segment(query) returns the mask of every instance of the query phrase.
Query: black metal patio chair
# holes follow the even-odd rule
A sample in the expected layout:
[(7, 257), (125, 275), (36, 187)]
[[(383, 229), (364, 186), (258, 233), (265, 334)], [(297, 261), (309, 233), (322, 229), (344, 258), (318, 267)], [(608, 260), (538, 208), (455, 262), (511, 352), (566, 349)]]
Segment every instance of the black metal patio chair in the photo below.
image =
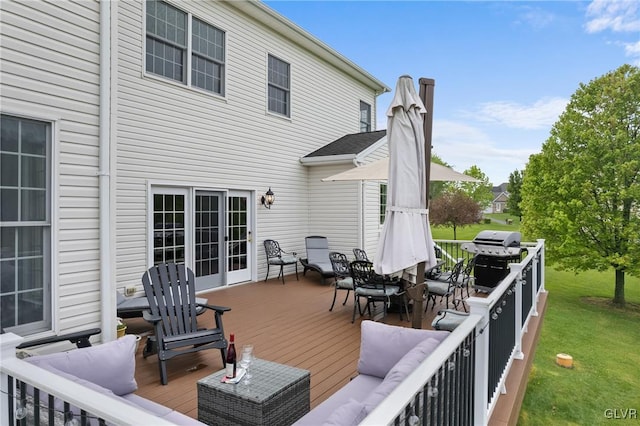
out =
[[(370, 316), (372, 315), (371, 306), (377, 301), (383, 302), (383, 317), (386, 316), (388, 307), (392, 297), (403, 297), (403, 304), (408, 316), (408, 310), (407, 303), (399, 283), (392, 282), (387, 278), (375, 273), (372, 262), (356, 260), (350, 263), (350, 271), (354, 286), (354, 307), (352, 319), (352, 324), (355, 320), (356, 308), (362, 316), (363, 312), (360, 305), (360, 299), (365, 297), (367, 304), (365, 310), (368, 311)], [(402, 308), (399, 313), (402, 319)]]
[(333, 300), (330, 308), (330, 312), (333, 309), (337, 295), (338, 290), (346, 291), (346, 295), (343, 304), (344, 306), (348, 299), (350, 292), (354, 289), (353, 280), (350, 273), (349, 262), (345, 254), (337, 252), (330, 252), (329, 256), (335, 276)]
[(298, 260), (297, 253), (293, 252), (289, 253), (282, 249), (277, 241), (270, 239), (264, 240), (264, 246), (267, 259), (267, 273), (265, 279), (267, 281), (269, 273), (269, 268), (271, 265), (280, 266), (278, 278), (281, 278), (283, 284), (285, 283), (284, 278), (284, 266), (289, 265), (295, 265), (296, 279), (298, 279), (298, 267), (297, 269)]

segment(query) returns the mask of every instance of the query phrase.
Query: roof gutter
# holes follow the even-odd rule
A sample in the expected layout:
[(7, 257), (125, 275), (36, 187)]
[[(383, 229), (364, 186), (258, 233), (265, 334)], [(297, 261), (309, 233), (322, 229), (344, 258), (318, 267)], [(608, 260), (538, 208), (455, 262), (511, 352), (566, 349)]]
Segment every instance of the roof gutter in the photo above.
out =
[(304, 165), (308, 166), (321, 165), (334, 165), (340, 164), (351, 163), (358, 164), (355, 162), (359, 159), (356, 154), (344, 154), (340, 155), (330, 155), (310, 157), (304, 157), (300, 158), (300, 162)]
[(273, 30), (347, 74), (375, 91), (376, 96), (391, 91), (389, 87), (347, 58), (291, 21), (259, 1), (251, 0), (249, 1), (226, 1), (225, 4), (266, 25)]

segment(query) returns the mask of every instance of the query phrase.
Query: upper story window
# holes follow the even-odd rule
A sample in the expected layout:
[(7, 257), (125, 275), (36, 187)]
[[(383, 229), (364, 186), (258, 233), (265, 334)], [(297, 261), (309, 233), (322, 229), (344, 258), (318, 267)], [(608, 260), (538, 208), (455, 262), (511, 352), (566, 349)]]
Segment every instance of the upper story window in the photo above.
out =
[[(156, 0), (148, 0), (146, 4), (146, 71), (172, 80), (203, 89), (216, 94), (224, 95), (225, 39), (224, 32), (166, 3)], [(191, 34), (189, 34), (188, 19), (191, 19)], [(188, 57), (190, 60), (191, 74), (187, 72), (189, 65)], [(187, 40), (191, 35), (191, 47)]]
[(268, 59), (268, 111), (290, 117), (290, 64), (287, 63), (269, 54)]
[(24, 335), (48, 329), (51, 322), (51, 218), (50, 208), (51, 190), (51, 123), (1, 115), (0, 155), (1, 159), (0, 190), (0, 328)]
[(360, 105), (360, 132), (371, 132), (371, 106), (361, 100)]
[(222, 31), (198, 19), (193, 18), (192, 29), (192, 84), (208, 91), (223, 95), (224, 93), (224, 82), (223, 77), (225, 53), (225, 33)]

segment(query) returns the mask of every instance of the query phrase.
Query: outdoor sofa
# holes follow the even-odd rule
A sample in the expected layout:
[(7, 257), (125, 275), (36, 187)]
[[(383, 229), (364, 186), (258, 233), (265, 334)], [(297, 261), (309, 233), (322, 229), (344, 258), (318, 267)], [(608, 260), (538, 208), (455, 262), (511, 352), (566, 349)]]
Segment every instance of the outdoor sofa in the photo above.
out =
[[(57, 353), (27, 357), (25, 361), (108, 396), (138, 407), (163, 419), (178, 425), (203, 425), (203, 423), (176, 411), (139, 396), (134, 393), (137, 389), (137, 384), (134, 377), (135, 369), (135, 353), (137, 345), (136, 336), (132, 335), (127, 335), (119, 339), (95, 346), (86, 347)], [(62, 413), (62, 402), (57, 400), (55, 409), (58, 413)], [(47, 401), (46, 395), (41, 395), (41, 405)], [(54, 424), (63, 424), (64, 419), (56, 419)], [(91, 419), (90, 424), (97, 425), (97, 419)], [(78, 408), (71, 408), (77, 416), (79, 412)], [(44, 414), (46, 419), (46, 410), (40, 410)], [(28, 425), (34, 422), (28, 419)], [(44, 424), (50, 424), (46, 420)]]
[(403, 380), (423, 361), (427, 358), (450, 333), (446, 331), (423, 330), (389, 325), (368, 320), (361, 322), (361, 339), (360, 356), (357, 368), (359, 374), (343, 387), (296, 422), (295, 426), (339, 425), (357, 425)]

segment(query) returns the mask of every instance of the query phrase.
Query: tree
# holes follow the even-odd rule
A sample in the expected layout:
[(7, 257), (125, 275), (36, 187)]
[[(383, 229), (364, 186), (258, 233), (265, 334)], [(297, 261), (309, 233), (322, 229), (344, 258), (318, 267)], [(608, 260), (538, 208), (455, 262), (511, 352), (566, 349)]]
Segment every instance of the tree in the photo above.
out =
[(522, 192), (523, 231), (528, 235), (547, 239), (548, 262), (558, 264), (561, 269), (602, 271), (613, 268), (615, 272), (615, 286), (613, 304), (624, 307), (625, 301), (624, 291), (625, 273), (637, 276), (640, 271), (640, 68), (624, 64), (619, 68), (593, 80), (587, 85), (581, 83), (564, 111), (552, 128), (550, 136), (543, 145), (541, 153), (531, 156), (524, 173)]
[(475, 178), (481, 182), (459, 182), (455, 184), (456, 187), (475, 201), (476, 201), (482, 210), (490, 206), (493, 200), (492, 185), (489, 181), (488, 177), (484, 174), (478, 166), (474, 165), (464, 171), (464, 174)]
[[(482, 210), (490, 206), (493, 200), (492, 185), (489, 181), (488, 177), (484, 174), (478, 166), (474, 165), (464, 171), (464, 174), (475, 178), (481, 182), (442, 182), (443, 186), (443, 192), (450, 192), (461, 191), (477, 202)], [(445, 163), (442, 162), (444, 166), (451, 167)]]
[(515, 216), (519, 216), (522, 220), (522, 214), (520, 204), (522, 199), (521, 190), (523, 179), (523, 174), (518, 170), (516, 170), (510, 174), (507, 189), (509, 193), (509, 197), (507, 201), (507, 208), (510, 213)]
[(435, 225), (452, 226), (454, 232), (453, 239), (457, 239), (457, 227), (477, 223), (481, 214), (481, 210), (479, 204), (466, 194), (461, 191), (457, 190), (458, 191), (446, 192), (431, 202), (429, 209), (429, 215), (431, 224)]

